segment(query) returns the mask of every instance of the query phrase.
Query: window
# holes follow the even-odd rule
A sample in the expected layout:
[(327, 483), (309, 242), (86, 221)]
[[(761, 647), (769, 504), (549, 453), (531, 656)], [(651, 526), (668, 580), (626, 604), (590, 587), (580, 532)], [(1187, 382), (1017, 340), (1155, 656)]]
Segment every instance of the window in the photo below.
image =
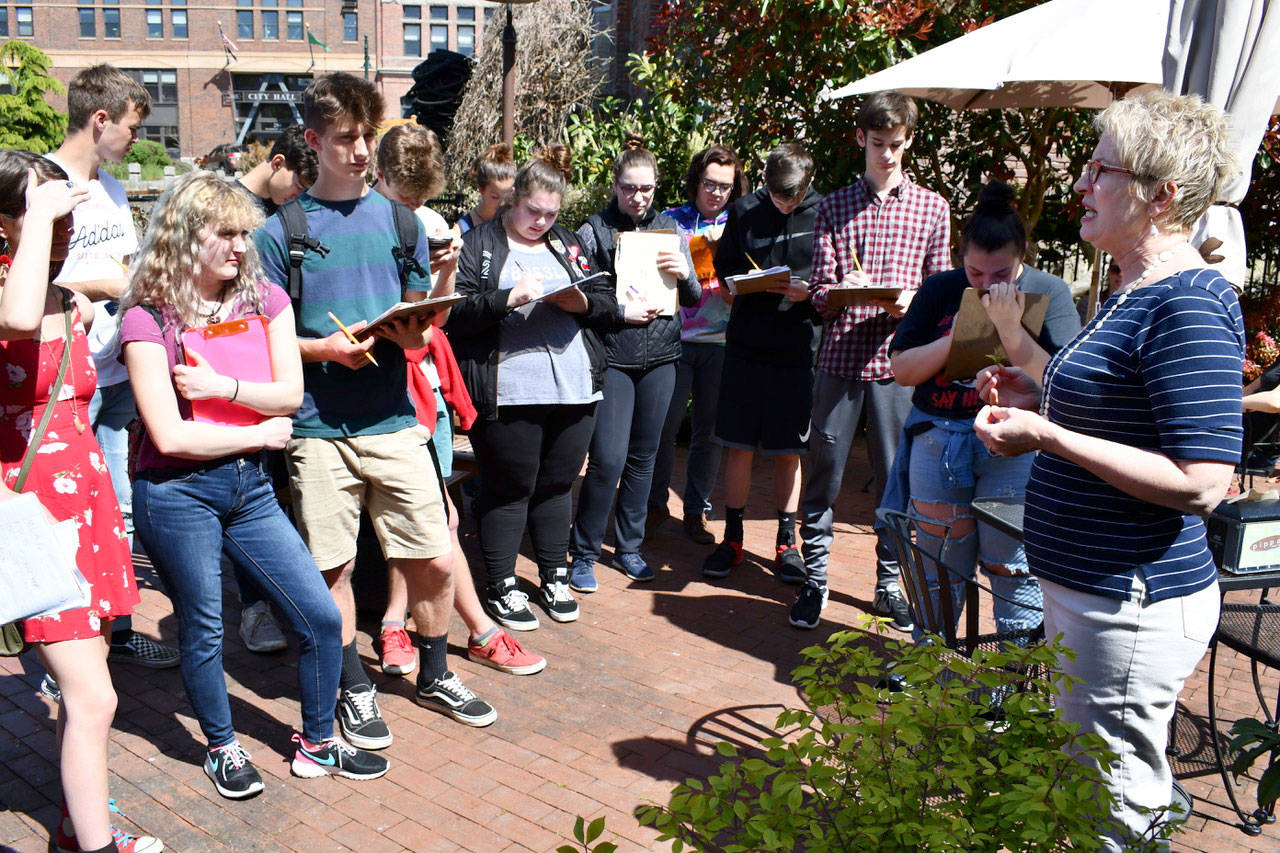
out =
[(106, 38), (121, 38), (119, 0), (102, 0), (104, 7), (102, 11), (103, 15), (103, 36)]
[(32, 7), (28, 6), (17, 6), (15, 9), (15, 14), (17, 34), (20, 37), (32, 37), (34, 33), (32, 11)]
[(431, 50), (448, 50), (448, 26), (444, 25), (431, 25), (430, 30)]
[(457, 47), (456, 49), (458, 53), (470, 57), (474, 56), (475, 46), (475, 30), (474, 26), (458, 26), (456, 35)]
[(352, 12), (342, 14), (343, 26), (343, 41), (358, 41), (358, 17), (356, 13)]
[(138, 127), (137, 138), (151, 140), (159, 143), (174, 156), (180, 147), (179, 142), (178, 129), (176, 125), (153, 125), (149, 126), (144, 124)]
[(286, 0), (286, 5), (291, 8), (300, 8), (304, 6), (303, 0)]
[(486, 7), (483, 11), (484, 15), (484, 19), (486, 22), (490, 21), (493, 16), (495, 10), (494, 7)]
[(0, 6), (0, 37), (9, 37), (9, 23), (8, 6)]
[(237, 35), (238, 39), (250, 40), (254, 38), (254, 19), (252, 11), (236, 11), (237, 31)]
[(290, 40), (301, 40), (305, 39), (303, 12), (286, 12), (287, 38)]
[(403, 31), (404, 53), (405, 57), (419, 57), (422, 55), (421, 42), (421, 25), (414, 23), (412, 24), (403, 24)]
[(275, 40), (279, 39), (279, 13), (276, 11), (262, 11), (262, 39), (267, 40)]
[(140, 81), (152, 99), (154, 105), (176, 104), (178, 99), (176, 76), (176, 70), (144, 70), (140, 72), (128, 72), (136, 78), (140, 77)]
[(187, 10), (171, 10), (171, 23), (172, 37), (176, 39), (184, 39), (188, 38), (188, 27)]
[(164, 38), (163, 19), (163, 14), (162, 10), (154, 9), (148, 9), (146, 12), (146, 20), (147, 38)]
[(458, 21), (475, 21), (475, 7), (456, 7), (456, 16)]
[(442, 6), (434, 5), (430, 7), (430, 16), (432, 20), (449, 20), (449, 10), (447, 6)]
[(94, 8), (91, 6), (82, 6), (78, 8), (79, 24), (79, 34), (81, 38), (96, 38), (96, 17)]
[(421, 20), (421, 6), (417, 5), (403, 5), (402, 19), (407, 20)]

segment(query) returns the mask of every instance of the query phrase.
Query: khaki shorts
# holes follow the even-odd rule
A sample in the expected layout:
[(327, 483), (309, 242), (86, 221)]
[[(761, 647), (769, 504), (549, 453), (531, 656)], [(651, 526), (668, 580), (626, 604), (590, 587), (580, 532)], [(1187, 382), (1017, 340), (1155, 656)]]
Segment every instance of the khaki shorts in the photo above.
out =
[(386, 559), (431, 559), (450, 553), (451, 541), (439, 480), (428, 448), (429, 434), (421, 424), (392, 433), (338, 438), (297, 437), (290, 440), (285, 449), (294, 514), (300, 533), (321, 571), (338, 568), (355, 557), (361, 509), (367, 510)]

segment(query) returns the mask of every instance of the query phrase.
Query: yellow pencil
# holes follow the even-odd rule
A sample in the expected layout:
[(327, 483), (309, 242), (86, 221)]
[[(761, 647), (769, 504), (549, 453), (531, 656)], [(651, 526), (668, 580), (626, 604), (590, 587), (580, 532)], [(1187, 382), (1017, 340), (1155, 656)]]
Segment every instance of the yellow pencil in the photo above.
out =
[(864, 271), (860, 264), (856, 251), (853, 251), (851, 247), (851, 255), (856, 268), (860, 272), (864, 272)]
[[(327, 312), (330, 318), (353, 344), (358, 344), (360, 343), (346, 326), (331, 312)], [(366, 351), (362, 354), (375, 366), (380, 366), (370, 352)]]
[(744, 252), (744, 253), (752, 265), (755, 270), (759, 271), (760, 269), (759, 265), (754, 260), (749, 253)]

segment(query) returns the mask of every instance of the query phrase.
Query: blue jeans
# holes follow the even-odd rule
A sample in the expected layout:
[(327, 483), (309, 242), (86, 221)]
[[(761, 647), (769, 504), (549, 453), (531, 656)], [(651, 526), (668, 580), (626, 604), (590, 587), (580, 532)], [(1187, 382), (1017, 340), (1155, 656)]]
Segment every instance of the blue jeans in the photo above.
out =
[(637, 553), (643, 541), (654, 460), (675, 381), (675, 363), (670, 363), (644, 370), (626, 370), (610, 367), (606, 370), (602, 399), (597, 406), (595, 427), (591, 440), (587, 469), (579, 492), (577, 509), (570, 537), (569, 553), (574, 558), (598, 559), (616, 489), (615, 530), (615, 549), (617, 553)]
[(656, 456), (648, 503), (650, 507), (665, 507), (673, 468), (675, 439), (691, 399), (691, 433), (683, 498), (683, 513), (686, 517), (700, 515), (711, 510), (710, 498), (716, 483), (721, 455), (721, 446), (714, 441), (714, 433), (721, 375), (726, 351), (723, 344), (683, 342), (681, 359), (678, 363), (674, 389)]
[(129, 446), (128, 425), (138, 416), (131, 385), (128, 381), (108, 386), (96, 388), (89, 404), (88, 416), (96, 438), (103, 452), (104, 459), (125, 524), (125, 528), (131, 545), (134, 531), (132, 504), (132, 488), (128, 474), (128, 460)]
[(297, 532), (280, 509), (259, 455), (211, 461), (193, 470), (139, 471), (135, 486), (137, 532), (169, 594), (178, 621), (182, 681), (210, 747), (224, 746), (235, 738), (222, 663), (223, 636), (221, 559), (222, 555), (263, 591), (299, 640), (298, 675), (304, 738), (315, 743), (331, 737), (341, 663), (341, 616), (320, 573)]
[[(947, 421), (958, 428), (927, 427), (913, 438), (909, 463), (910, 496), (915, 514), (953, 524), (962, 519), (974, 519), (969, 505), (975, 498), (1023, 496), (1035, 454), (1010, 457), (992, 455), (977, 439), (968, 423)], [(1021, 542), (981, 522), (973, 531), (961, 536), (951, 534), (942, 549), (942, 540), (920, 531), (920, 545), (937, 555), (950, 567), (972, 579), (981, 561), (992, 590), (1008, 601), (994, 598), (993, 609), (997, 628), (1000, 632), (1033, 628), (1042, 622), (1042, 599), (1038, 581), (1029, 574)], [(951, 584), (954, 614), (958, 620), (963, 602), (964, 584)], [(940, 519), (937, 512), (927, 513), (917, 507), (921, 503), (950, 505), (950, 512)], [(986, 570), (985, 566), (1003, 566), (1013, 574), (1001, 575)], [(938, 578), (930, 578), (931, 592), (936, 595)]]

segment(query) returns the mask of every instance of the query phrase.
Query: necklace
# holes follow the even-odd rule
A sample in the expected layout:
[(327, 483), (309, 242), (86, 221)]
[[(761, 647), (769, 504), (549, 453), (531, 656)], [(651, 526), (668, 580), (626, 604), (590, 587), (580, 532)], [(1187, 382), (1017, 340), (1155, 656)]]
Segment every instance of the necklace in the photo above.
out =
[(201, 311), (200, 316), (204, 319), (211, 323), (215, 322), (224, 305), (228, 289), (228, 285), (224, 283), (218, 294), (218, 299), (216, 305), (211, 309), (205, 310), (206, 303), (202, 299)]
[(1189, 243), (1182, 243), (1157, 254), (1153, 263), (1145, 267), (1141, 273), (1116, 296), (1105, 314), (1099, 316), (1075, 339), (1056, 353), (1046, 367), (1043, 379), (1043, 390), (1039, 410), (1041, 417), (1048, 417), (1051, 384), (1063, 361), (1067, 359), (1113, 316), (1133, 292), (1146, 284), (1146, 279), (1158, 268), (1170, 259), (1179, 250)]

